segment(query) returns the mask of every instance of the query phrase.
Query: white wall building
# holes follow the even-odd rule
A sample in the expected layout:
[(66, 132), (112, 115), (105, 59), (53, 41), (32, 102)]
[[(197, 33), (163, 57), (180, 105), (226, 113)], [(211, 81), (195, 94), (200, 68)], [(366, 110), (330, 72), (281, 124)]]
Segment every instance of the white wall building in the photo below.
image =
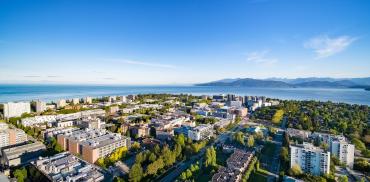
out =
[(61, 108), (66, 106), (67, 104), (66, 105), (66, 100), (64, 99), (62, 99), (58, 101), (57, 104), (57, 108)]
[(88, 97), (84, 98), (84, 103), (87, 104), (92, 104), (92, 97)]
[(80, 99), (78, 98), (73, 98), (72, 101), (73, 104), (76, 105), (80, 103)]
[(290, 156), (290, 167), (292, 167), (296, 165), (300, 167), (304, 173), (310, 173), (314, 175), (318, 175), (329, 174), (330, 170), (330, 152), (325, 152), (321, 149), (312, 145), (313, 144), (307, 143), (303, 143), (303, 145), (291, 145), (290, 148), (291, 153)]
[(28, 102), (20, 102), (16, 103), (12, 102), (8, 102), (8, 103), (3, 104), (3, 110), (5, 119), (6, 118), (16, 117), (20, 117), (23, 113), (30, 113), (31, 111), (30, 103)]
[(84, 161), (73, 155), (68, 152), (64, 152), (55, 155), (51, 157), (44, 158), (40, 157), (37, 161), (33, 162), (34, 166), (44, 174), (54, 181), (68, 181), (72, 182), (77, 181), (91, 181), (98, 182), (104, 180), (104, 176), (101, 169)]
[(123, 103), (127, 103), (127, 97), (125, 96), (119, 96), (119, 100)]
[(116, 96), (109, 96), (108, 98), (108, 102), (115, 102), (116, 100)]
[(236, 108), (242, 107), (242, 103), (243, 105), (242, 101), (228, 101), (227, 104), (227, 106), (232, 107), (238, 107)]
[(63, 128), (70, 127), (74, 125), (74, 121), (61, 121), (57, 122), (57, 127), (59, 128)]
[(188, 137), (192, 139), (193, 140), (197, 141), (201, 140), (208, 139), (213, 135), (213, 125), (209, 125), (202, 124), (188, 131)]
[(340, 162), (341, 162), (347, 165), (348, 167), (353, 168), (354, 158), (354, 152), (355, 148), (354, 145), (347, 142), (344, 136), (337, 136), (339, 137), (335, 137), (331, 138), (330, 145), (330, 152), (340, 160)]
[(36, 112), (40, 113), (46, 110), (47, 109), (46, 104), (45, 102), (41, 101), (36, 101)]
[(38, 116), (25, 118), (21, 119), (21, 124), (24, 126), (31, 126), (36, 124), (49, 123), (53, 123), (57, 121), (56, 115), (46, 115), (42, 116)]

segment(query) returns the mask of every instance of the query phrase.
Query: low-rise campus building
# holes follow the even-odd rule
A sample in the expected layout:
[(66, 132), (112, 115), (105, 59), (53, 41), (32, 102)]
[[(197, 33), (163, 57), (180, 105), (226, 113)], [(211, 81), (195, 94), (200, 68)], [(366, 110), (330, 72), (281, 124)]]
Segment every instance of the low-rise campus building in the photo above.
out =
[(0, 148), (3, 147), (20, 143), (27, 141), (27, 137), (26, 133), (22, 130), (17, 128), (9, 128), (8, 124), (4, 123), (0, 123)]
[(50, 157), (45, 158), (41, 158), (33, 163), (33, 165), (51, 181), (66, 182), (88, 181), (95, 182), (104, 181), (104, 176), (101, 169), (84, 161), (73, 155), (68, 152), (63, 152)]
[(46, 149), (45, 145), (43, 143), (36, 141), (28, 141), (30, 142), (25, 142), (20, 144), (12, 145), (4, 147), (1, 148), (1, 163), (3, 166), (12, 167), (20, 165), (25, 164), (38, 158)]
[(213, 136), (213, 125), (207, 124), (202, 124), (188, 131), (188, 137), (196, 141), (208, 139)]
[(81, 130), (74, 131), (70, 133), (58, 135), (57, 140), (64, 150), (82, 156), (83, 159), (91, 163), (95, 163), (98, 158), (106, 156), (111, 153), (116, 149), (121, 147), (125, 147), (129, 148), (131, 142), (130, 138), (116, 133), (112, 133), (105, 130), (89, 129)]

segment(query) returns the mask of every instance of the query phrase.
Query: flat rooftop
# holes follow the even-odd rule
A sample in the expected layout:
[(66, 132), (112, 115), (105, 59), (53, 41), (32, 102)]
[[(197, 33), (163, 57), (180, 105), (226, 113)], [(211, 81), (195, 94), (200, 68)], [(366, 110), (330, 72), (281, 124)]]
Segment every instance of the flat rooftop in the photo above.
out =
[(89, 146), (93, 148), (97, 148), (111, 144), (121, 140), (127, 139), (127, 137), (116, 133), (112, 133), (105, 130), (91, 129), (87, 129), (83, 130), (80, 130), (74, 131), (65, 135), (67, 137), (66, 138), (80, 142), (81, 144), (85, 146)]
[(77, 181), (96, 181), (96, 182), (104, 180), (103, 170), (82, 160), (68, 152), (63, 152), (50, 157), (45, 158), (41, 158), (33, 163), (36, 167), (39, 170), (50, 179), (54, 181), (59, 181), (61, 182), (70, 180)]

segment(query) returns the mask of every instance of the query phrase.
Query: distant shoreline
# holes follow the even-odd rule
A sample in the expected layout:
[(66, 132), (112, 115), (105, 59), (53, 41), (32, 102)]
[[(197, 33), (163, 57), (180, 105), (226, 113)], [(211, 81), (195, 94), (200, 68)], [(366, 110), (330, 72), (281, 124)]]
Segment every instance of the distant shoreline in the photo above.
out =
[(61, 85), (0, 85), (0, 103), (14, 101), (14, 102), (21, 101), (41, 100), (44, 101), (55, 101), (62, 99), (82, 98), (87, 96), (96, 97), (119, 95), (142, 94), (157, 94), (161, 93), (176, 94), (208, 95), (229, 94), (263, 96), (285, 100), (305, 100), (328, 101), (352, 104), (370, 105), (370, 97), (369, 90), (365, 91), (364, 89), (350, 88), (278, 88), (244, 87), (218, 86), (111, 86), (97, 86)]

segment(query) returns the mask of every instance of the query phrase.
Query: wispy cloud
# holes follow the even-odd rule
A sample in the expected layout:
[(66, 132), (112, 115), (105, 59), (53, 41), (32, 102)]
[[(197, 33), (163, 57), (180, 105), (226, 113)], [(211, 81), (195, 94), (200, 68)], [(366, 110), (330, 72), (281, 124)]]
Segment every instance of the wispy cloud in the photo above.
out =
[(31, 78), (40, 78), (42, 76), (36, 75), (26, 75), (22, 77)]
[(138, 65), (150, 67), (166, 68), (174, 68), (177, 66), (165, 64), (150, 63), (148, 62), (135, 61), (131, 60), (123, 60), (121, 61), (127, 64)]
[(49, 75), (46, 77), (51, 78), (60, 78), (62, 76), (53, 75)]
[(271, 65), (277, 62), (278, 60), (279, 59), (269, 57), (267, 56), (269, 52), (268, 50), (264, 50), (262, 51), (258, 51), (247, 53), (247, 58), (246, 58), (248, 62), (253, 62), (258, 64)]
[(94, 70), (91, 72), (95, 73), (100, 74), (105, 74), (106, 72)]
[(325, 58), (341, 52), (343, 51), (355, 41), (357, 40), (357, 38), (348, 36), (341, 36), (332, 38), (326, 35), (322, 35), (320, 36), (314, 37), (304, 43), (304, 47), (308, 49), (313, 49), (316, 54), (316, 59)]
[[(100, 60), (107, 61), (109, 61), (113, 63), (122, 63), (126, 64), (135, 65), (146, 67), (166, 68), (176, 68), (176, 66), (174, 65), (168, 64), (164, 64), (149, 62), (139, 61), (128, 59), (110, 59), (104, 58)], [(105, 72), (96, 71), (96, 73), (103, 73)]]
[(117, 80), (115, 78), (109, 77), (106, 77), (102, 79), (106, 80)]

